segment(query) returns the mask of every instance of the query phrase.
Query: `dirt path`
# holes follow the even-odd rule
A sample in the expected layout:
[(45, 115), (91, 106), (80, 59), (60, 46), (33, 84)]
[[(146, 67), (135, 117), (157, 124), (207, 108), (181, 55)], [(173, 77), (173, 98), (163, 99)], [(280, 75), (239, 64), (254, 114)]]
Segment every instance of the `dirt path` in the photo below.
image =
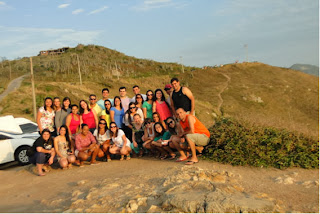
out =
[(227, 75), (221, 72), (219, 72), (220, 74), (224, 76), (227, 80), (225, 83), (225, 85), (221, 90), (218, 95), (219, 101), (218, 106), (217, 110), (218, 108), (218, 114), (221, 115), (222, 115), (221, 108), (222, 105), (224, 101), (222, 98), (221, 94), (226, 90), (229, 85), (231, 78)]
[[(185, 167), (182, 163), (167, 160), (161, 161), (154, 158), (135, 158), (129, 161), (114, 160), (110, 163), (102, 162), (98, 165), (87, 165), (83, 168), (75, 167), (68, 170), (54, 169), (43, 177), (35, 176), (32, 172), (33, 166), (13, 167), (0, 171), (0, 212), (181, 212), (218, 212), (222, 209), (221, 204), (227, 207), (226, 200), (233, 206), (239, 206), (240, 211), (244, 209), (246, 204), (251, 203), (250, 208), (257, 206), (263, 207), (268, 204), (265, 211), (272, 212), (319, 212), (319, 170), (308, 170), (297, 168), (282, 170), (272, 168), (236, 167), (201, 160), (197, 165)], [(220, 207), (214, 207), (215, 199), (209, 200), (210, 193), (214, 190), (214, 198), (218, 195), (223, 196), (223, 203), (218, 202)], [(197, 204), (202, 196), (202, 192), (206, 192), (203, 211)], [(208, 193), (208, 186), (215, 185)], [(189, 184), (194, 187), (188, 189)], [(261, 212), (265, 210), (256, 208)], [(193, 175), (197, 171), (197, 176)]]
[(11, 81), (5, 91), (1, 94), (0, 95), (0, 103), (5, 96), (6, 96), (11, 92), (15, 90), (20, 87), (21, 84), (23, 80), (27, 75), (28, 77), (28, 74), (21, 76)]

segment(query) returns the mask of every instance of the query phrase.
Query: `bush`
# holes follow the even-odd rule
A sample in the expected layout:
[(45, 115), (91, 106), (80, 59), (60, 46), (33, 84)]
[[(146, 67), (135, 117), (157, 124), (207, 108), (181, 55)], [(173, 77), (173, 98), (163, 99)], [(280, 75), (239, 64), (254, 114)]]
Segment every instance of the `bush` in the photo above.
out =
[(315, 168), (319, 168), (319, 141), (305, 136), (304, 135), (269, 127), (257, 127), (252, 125), (244, 124), (230, 118), (218, 118), (214, 126), (213, 125), (209, 130), (211, 134), (211, 138), (204, 158), (224, 163), (235, 165), (248, 165), (260, 167), (266, 167), (271, 166), (279, 169), (290, 167)]

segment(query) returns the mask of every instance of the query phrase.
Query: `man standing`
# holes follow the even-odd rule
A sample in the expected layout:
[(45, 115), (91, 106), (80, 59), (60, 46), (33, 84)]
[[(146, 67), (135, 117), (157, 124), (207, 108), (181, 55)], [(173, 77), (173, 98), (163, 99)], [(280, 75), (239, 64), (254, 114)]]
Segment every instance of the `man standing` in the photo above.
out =
[(113, 105), (113, 99), (107, 97), (109, 97), (109, 89), (107, 88), (103, 88), (102, 91), (102, 99), (101, 99), (96, 103), (102, 108), (100, 109), (105, 110), (105, 106), (104, 104), (105, 100), (109, 99), (112, 105)]
[(94, 109), (94, 110), (96, 113), (98, 118), (100, 118), (102, 112), (102, 108), (97, 104), (96, 95), (92, 94), (89, 97), (90, 109)]
[(171, 84), (166, 84), (164, 89), (168, 95), (167, 100), (166, 98), (167, 103), (171, 106), (171, 101), (170, 97), (173, 90)]
[(130, 98), (127, 97), (126, 87), (122, 86), (124, 87), (120, 87), (119, 89), (119, 93), (122, 105), (122, 108), (123, 106), (125, 113), (128, 109), (128, 106), (130, 102)]
[[(190, 114), (187, 114), (183, 108), (178, 108), (176, 112), (180, 120), (180, 124), (184, 131), (182, 135), (184, 136), (191, 149), (192, 155), (191, 159), (185, 164), (188, 165), (192, 165), (198, 162), (198, 159), (196, 153), (196, 149), (202, 152), (204, 146), (205, 146), (209, 143), (210, 137), (210, 133), (206, 127), (194, 116)], [(186, 157), (183, 151), (178, 151), (181, 155), (180, 159), (186, 159)]]
[(171, 80), (171, 84), (173, 88), (173, 92), (171, 94), (171, 104), (172, 112), (176, 112), (177, 109), (182, 108), (188, 113), (192, 114), (190, 115), (195, 115), (195, 110), (194, 97), (191, 91), (186, 87), (184, 87), (180, 86), (180, 82), (179, 82), (178, 78), (172, 78)]
[(135, 97), (137, 94), (141, 94), (142, 95), (144, 101), (146, 101), (147, 97), (145, 94), (142, 94), (140, 93), (140, 89), (138, 85), (134, 85), (132, 89), (133, 89), (134, 97), (131, 99), (132, 100), (130, 101), (135, 103), (136, 101)]

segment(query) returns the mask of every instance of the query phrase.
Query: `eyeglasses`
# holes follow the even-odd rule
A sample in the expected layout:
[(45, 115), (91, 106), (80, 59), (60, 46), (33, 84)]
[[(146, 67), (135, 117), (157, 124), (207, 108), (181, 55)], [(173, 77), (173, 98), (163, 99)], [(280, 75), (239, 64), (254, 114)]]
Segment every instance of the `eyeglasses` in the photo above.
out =
[(110, 128), (116, 128), (118, 126), (110, 126)]
[(100, 123), (99, 121), (99, 125), (100, 124), (106, 125), (106, 123)]

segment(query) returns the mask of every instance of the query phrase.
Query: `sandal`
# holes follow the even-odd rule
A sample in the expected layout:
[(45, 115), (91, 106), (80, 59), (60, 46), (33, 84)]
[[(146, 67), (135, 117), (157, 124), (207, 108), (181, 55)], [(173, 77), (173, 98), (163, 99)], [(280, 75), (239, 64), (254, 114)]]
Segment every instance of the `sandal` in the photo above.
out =
[(130, 160), (131, 159), (130, 155), (127, 155), (126, 160)]
[(124, 155), (121, 155), (120, 161), (123, 161), (124, 159)]
[(167, 158), (168, 156), (169, 155), (164, 155), (159, 157), (161, 158), (159, 159), (163, 160)]
[(190, 160), (186, 162), (185, 165), (193, 165), (199, 162), (190, 161)]
[(176, 158), (176, 154), (172, 155), (171, 156), (169, 159), (170, 160), (172, 160)]

